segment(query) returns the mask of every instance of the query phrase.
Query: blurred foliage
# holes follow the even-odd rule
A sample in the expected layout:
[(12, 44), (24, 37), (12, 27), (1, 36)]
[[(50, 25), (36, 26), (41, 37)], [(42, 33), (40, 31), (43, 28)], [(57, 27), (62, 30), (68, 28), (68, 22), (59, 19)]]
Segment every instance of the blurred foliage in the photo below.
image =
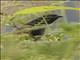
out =
[[(75, 59), (75, 58), (79, 60), (80, 58), (80, 50), (79, 46), (80, 42), (80, 37), (79, 39), (80, 35), (80, 24), (66, 24), (62, 23), (64, 24), (60, 24), (60, 28), (62, 29), (62, 32), (57, 32), (54, 34), (49, 34), (44, 36), (42, 40), (39, 40), (35, 42), (27, 35), (27, 36), (24, 34), (17, 35), (15, 34), (6, 34), (8, 35), (4, 34), (6, 35), (3, 34), (1, 37), (2, 41), (1, 39), (1, 48), (2, 52), (1, 50), (2, 56), (1, 54), (2, 60), (8, 59), (6, 60), (71, 60)], [(62, 39), (59, 37), (60, 40), (58, 41), (57, 39), (57, 42), (54, 38), (54, 37), (58, 37), (59, 35), (57, 34), (63, 34), (62, 36), (64, 39)], [(68, 37), (66, 38), (63, 37)], [(46, 37), (46, 41), (45, 39)], [(25, 39), (26, 38), (28, 39)], [(75, 55), (76, 54), (78, 55)]]
[[(53, 28), (53, 30), (49, 30), (49, 33), (46, 34), (46, 31), (45, 34), (42, 38), (42, 39), (35, 42), (33, 40), (28, 34), (23, 34), (25, 33), (19, 34), (15, 34), (11, 32), (9, 33), (5, 32), (7, 33), (2, 33), (1, 36), (1, 48), (0, 46), (1, 52), (1, 60), (80, 60), (80, 24), (76, 23), (69, 23), (64, 22), (57, 24), (59, 26), (55, 29), (59, 31), (55, 31)], [(3, 25), (8, 25), (8, 22), (11, 17), (7, 18), (5, 16), (1, 16), (4, 18), (1, 22), (3, 27)], [(20, 22), (19, 23), (24, 25), (24, 21), (18, 20), (16, 20), (16, 22)], [(20, 17), (21, 16), (17, 17), (20, 18)]]

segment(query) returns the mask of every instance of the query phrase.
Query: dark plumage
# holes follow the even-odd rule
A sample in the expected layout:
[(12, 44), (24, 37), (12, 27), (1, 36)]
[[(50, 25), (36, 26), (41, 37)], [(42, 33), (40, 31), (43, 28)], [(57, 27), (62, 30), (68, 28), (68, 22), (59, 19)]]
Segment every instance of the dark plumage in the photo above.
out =
[(39, 28), (41, 29), (31, 30), (29, 33), (32, 38), (34, 38), (34, 42), (35, 41), (41, 38), (42, 35), (44, 34), (45, 28)]
[(44, 18), (46, 20), (47, 24), (50, 24), (57, 20), (59, 18), (63, 16), (54, 15), (50, 14), (52, 15), (45, 15), (36, 19), (33, 20), (27, 23), (27, 25), (34, 26), (42, 21), (41, 25), (44, 24), (46, 24), (44, 20), (42, 19)]
[[(57, 20), (59, 18), (63, 16), (60, 16), (52, 14), (50, 15), (45, 15), (36, 19), (33, 20), (27, 23), (27, 25), (29, 25), (33, 27), (34, 26), (39, 23), (41, 24), (39, 25), (42, 26), (42, 25), (48, 23), (46, 24), (50, 24)], [(41, 38), (41, 37), (44, 33), (45, 31), (45, 27), (43, 28), (41, 28), (29, 31), (29, 35), (33, 38), (35, 39), (35, 41)], [(46, 21), (46, 22), (43, 20), (44, 18)], [(40, 23), (40, 22), (41, 22), (42, 23)]]

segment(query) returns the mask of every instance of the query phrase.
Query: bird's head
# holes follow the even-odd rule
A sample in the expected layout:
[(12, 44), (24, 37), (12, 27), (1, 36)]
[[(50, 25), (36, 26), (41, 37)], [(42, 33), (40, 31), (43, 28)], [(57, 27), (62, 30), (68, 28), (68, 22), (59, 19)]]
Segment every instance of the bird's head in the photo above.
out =
[(55, 14), (51, 14), (49, 15), (46, 16), (46, 15), (43, 17), (50, 18), (58, 18), (63, 17)]
[(51, 14), (49, 15), (42, 16), (45, 17), (47, 23), (50, 24), (57, 20), (58, 18), (63, 17), (55, 14)]

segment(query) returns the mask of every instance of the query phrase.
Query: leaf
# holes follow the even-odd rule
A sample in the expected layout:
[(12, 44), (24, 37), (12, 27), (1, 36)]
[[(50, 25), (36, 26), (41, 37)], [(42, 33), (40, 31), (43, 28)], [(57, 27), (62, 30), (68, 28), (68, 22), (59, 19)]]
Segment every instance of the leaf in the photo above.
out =
[(14, 12), (14, 16), (18, 14), (18, 15), (21, 14), (31, 14), (34, 13), (32, 14), (39, 12), (43, 12), (53, 10), (64, 10), (68, 9), (73, 10), (80, 10), (80, 8), (67, 7), (61, 6), (37, 6), (39, 7), (34, 7), (26, 9), (21, 10), (15, 13)]

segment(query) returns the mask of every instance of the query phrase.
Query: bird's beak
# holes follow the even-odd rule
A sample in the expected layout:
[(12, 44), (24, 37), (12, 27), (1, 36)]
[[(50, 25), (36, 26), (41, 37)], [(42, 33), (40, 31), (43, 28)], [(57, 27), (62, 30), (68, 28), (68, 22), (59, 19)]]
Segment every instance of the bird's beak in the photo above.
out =
[(60, 17), (64, 17), (62, 16), (57, 16)]

